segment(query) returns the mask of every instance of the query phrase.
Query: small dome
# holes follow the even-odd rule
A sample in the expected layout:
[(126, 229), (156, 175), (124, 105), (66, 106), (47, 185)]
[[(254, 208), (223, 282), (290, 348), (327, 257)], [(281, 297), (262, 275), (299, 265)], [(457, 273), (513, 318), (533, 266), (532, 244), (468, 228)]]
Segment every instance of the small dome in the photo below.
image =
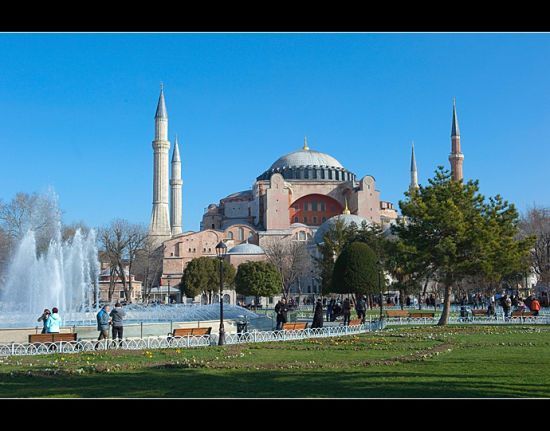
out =
[(254, 244), (246, 243), (242, 243), (234, 247), (229, 250), (228, 254), (235, 255), (256, 255), (265, 254), (264, 250), (260, 247)]
[(364, 218), (357, 215), (351, 214), (341, 214), (330, 218), (321, 225), (316, 232), (313, 239), (313, 243), (318, 244), (323, 243), (323, 238), (335, 223), (339, 220), (343, 221), (345, 228), (353, 223), (358, 227), (361, 227), (362, 223), (365, 222), (369, 225), (371, 224), (368, 220)]

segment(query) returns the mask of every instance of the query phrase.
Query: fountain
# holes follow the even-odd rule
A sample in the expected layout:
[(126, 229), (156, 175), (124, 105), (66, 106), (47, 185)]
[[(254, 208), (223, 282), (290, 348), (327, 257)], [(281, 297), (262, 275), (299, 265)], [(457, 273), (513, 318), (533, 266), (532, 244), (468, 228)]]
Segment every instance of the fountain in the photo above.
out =
[[(9, 265), (5, 284), (0, 291), (0, 328), (18, 328), (42, 326), (36, 321), (45, 309), (59, 308), (63, 326), (95, 326), (99, 300), (98, 278), (100, 270), (95, 230), (85, 234), (78, 229), (72, 238), (62, 242), (59, 226), (46, 250), (41, 254), (37, 254), (37, 243), (35, 234), (31, 229), (24, 235), (18, 245)], [(132, 304), (125, 307), (127, 323), (180, 322), (190, 321), (215, 320), (219, 319), (219, 304), (205, 305), (177, 304), (163, 305)], [(240, 320), (246, 317), (250, 322), (257, 321), (261, 327), (270, 327), (272, 321), (260, 322), (266, 319), (242, 307), (224, 303), (224, 317), (229, 320), (233, 319)]]
[(78, 229), (69, 241), (61, 241), (60, 230), (57, 231), (54, 239), (50, 241), (49, 247), (41, 255), (37, 254), (35, 233), (30, 229), (20, 241), (13, 256), (7, 271), (6, 282), (0, 293), (0, 327), (37, 326), (37, 319), (45, 308), (51, 309), (57, 306), (64, 320), (76, 320), (78, 314), (94, 311), (97, 303), (99, 265), (95, 231), (91, 230), (86, 236)]

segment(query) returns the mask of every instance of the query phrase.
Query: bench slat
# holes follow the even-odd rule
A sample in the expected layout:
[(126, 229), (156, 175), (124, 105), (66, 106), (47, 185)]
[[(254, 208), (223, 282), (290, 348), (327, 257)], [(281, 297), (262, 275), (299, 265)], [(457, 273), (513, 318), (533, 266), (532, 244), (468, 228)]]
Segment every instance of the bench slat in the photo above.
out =
[(294, 323), (284, 323), (282, 329), (285, 330), (299, 330), (306, 329), (307, 325), (307, 322), (298, 322)]
[(173, 337), (196, 336), (210, 335), (212, 327), (198, 327), (196, 328), (175, 328), (171, 334)]
[(386, 310), (386, 313), (388, 317), (408, 317), (409, 315), (409, 311), (405, 310)]
[(43, 334), (29, 334), (28, 338), (30, 343), (38, 343), (66, 341), (77, 341), (77, 333), (45, 333)]
[(409, 317), (414, 318), (433, 318), (435, 315), (435, 313), (431, 313), (419, 312), (417, 313), (411, 313), (410, 312)]

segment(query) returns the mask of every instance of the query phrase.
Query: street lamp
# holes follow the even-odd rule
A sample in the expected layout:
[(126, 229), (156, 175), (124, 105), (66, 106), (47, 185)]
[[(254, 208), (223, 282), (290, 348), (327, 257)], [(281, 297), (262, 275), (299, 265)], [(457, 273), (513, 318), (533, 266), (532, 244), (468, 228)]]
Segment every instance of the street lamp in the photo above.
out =
[(219, 335), (219, 339), (218, 344), (221, 345), (225, 344), (225, 334), (223, 320), (223, 261), (226, 255), (227, 251), (227, 247), (223, 241), (220, 241), (216, 247), (216, 253), (219, 260), (220, 276), (220, 318)]
[(384, 320), (383, 319), (383, 297), (381, 280), (381, 276), (383, 265), (382, 259), (377, 261), (378, 271), (379, 290), (380, 292), (380, 321)]

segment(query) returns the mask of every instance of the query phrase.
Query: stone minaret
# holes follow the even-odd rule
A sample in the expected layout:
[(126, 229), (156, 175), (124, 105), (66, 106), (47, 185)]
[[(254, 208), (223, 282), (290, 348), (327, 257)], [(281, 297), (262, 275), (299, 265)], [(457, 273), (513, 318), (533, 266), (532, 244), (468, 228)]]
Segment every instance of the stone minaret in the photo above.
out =
[(463, 168), (462, 168), (464, 156), (461, 152), (460, 143), (460, 135), (456, 111), (455, 101), (453, 98), (453, 109), (452, 130), (451, 134), (452, 146), (452, 151), (449, 157), (451, 168), (452, 179), (456, 181), (463, 181)]
[(155, 139), (152, 143), (154, 154), (153, 195), (153, 206), (149, 230), (149, 236), (157, 246), (171, 237), (171, 233), (169, 213), (169, 155), (170, 143), (168, 140), (168, 119), (165, 104), (162, 83), (161, 86), (161, 91), (158, 102), (155, 118)]
[(412, 143), (411, 168), (410, 170), (411, 180), (409, 190), (411, 191), (414, 189), (418, 188), (418, 184), (417, 171), (415, 156), (414, 147), (414, 140)]
[(171, 232), (172, 236), (182, 233), (182, 190), (181, 167), (181, 162), (178, 144), (176, 134), (173, 153), (171, 163), (170, 195), (171, 202), (170, 211)]

